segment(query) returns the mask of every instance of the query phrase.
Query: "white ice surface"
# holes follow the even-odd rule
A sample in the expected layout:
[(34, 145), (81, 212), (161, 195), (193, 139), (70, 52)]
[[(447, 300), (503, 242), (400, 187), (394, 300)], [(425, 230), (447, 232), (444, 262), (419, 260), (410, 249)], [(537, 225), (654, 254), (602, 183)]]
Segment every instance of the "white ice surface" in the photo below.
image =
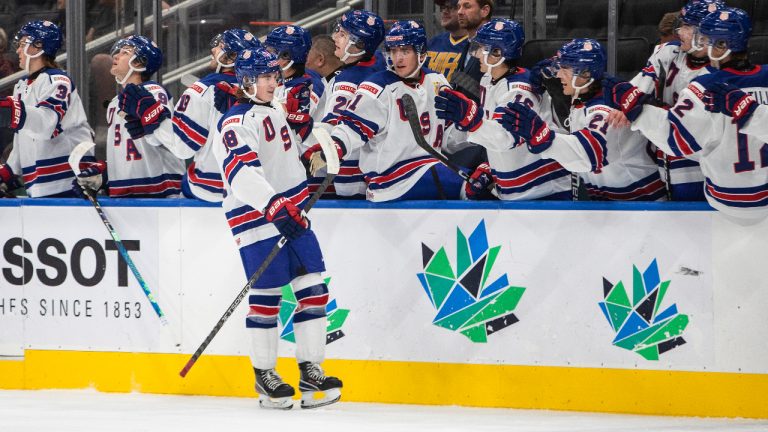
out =
[(301, 410), (297, 405), (292, 411), (278, 411), (259, 409), (255, 398), (240, 398), (102, 393), (92, 390), (72, 391), (47, 390), (43, 391), (0, 391), (0, 432), (28, 431), (67, 432), (97, 431), (122, 432), (155, 431), (159, 432), (180, 431), (186, 432), (211, 431), (239, 432), (256, 431), (278, 432), (297, 431), (311, 432), (440, 431), (578, 432), (618, 432), (631, 431), (654, 432), (768, 431), (768, 421), (619, 415), (544, 411), (351, 403), (341, 403), (314, 410)]

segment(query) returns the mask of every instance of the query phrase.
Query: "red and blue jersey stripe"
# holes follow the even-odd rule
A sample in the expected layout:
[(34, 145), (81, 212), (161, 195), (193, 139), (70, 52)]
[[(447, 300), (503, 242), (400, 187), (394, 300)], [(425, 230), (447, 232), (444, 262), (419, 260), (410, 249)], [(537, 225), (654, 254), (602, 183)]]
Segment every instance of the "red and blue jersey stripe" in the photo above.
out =
[(579, 141), (586, 153), (590, 161), (591, 167), (591, 171), (598, 174), (606, 164), (607, 166), (606, 154), (607, 156), (606, 140), (604, 136), (585, 128), (575, 132), (573, 134)]
[(696, 141), (694, 137), (685, 127), (677, 116), (671, 111), (668, 113), (668, 117), (670, 124), (669, 135), (667, 141), (667, 143), (675, 156), (679, 156), (681, 157), (688, 156), (701, 150), (701, 146)]
[[(244, 205), (228, 211), (225, 214), (232, 233), (236, 236), (248, 230), (260, 227), (268, 223), (264, 217), (262, 212), (248, 205)], [(295, 187), (281, 193), (285, 197), (289, 199), (293, 204), (302, 209), (309, 200), (309, 195), (305, 181)]]
[(74, 174), (71, 169), (68, 162), (68, 155), (55, 158), (37, 160), (34, 166), (22, 167), (22, 177), (26, 187), (28, 188), (33, 185), (47, 183), (69, 178), (74, 178)]
[(500, 194), (505, 195), (518, 194), (526, 192), (535, 187), (557, 179), (563, 177), (571, 175), (564, 169), (556, 161), (549, 159), (540, 159), (524, 167), (511, 171), (500, 171), (492, 168), (492, 174), (498, 190)]
[(257, 153), (245, 146), (241, 145), (233, 148), (228, 148), (228, 153), (222, 163), (223, 172), (228, 182), (231, 184), (234, 178), (243, 166), (260, 167), (261, 165)]
[(206, 128), (198, 124), (190, 118), (182, 113), (178, 112), (174, 112), (172, 121), (174, 134), (178, 137), (191, 149), (196, 152), (205, 145), (208, 138), (209, 132)]
[(192, 162), (187, 169), (187, 176), (189, 183), (194, 185), (202, 189), (219, 194), (224, 194), (224, 187), (223, 182), (219, 173), (212, 173), (204, 172), (196, 168), (195, 162)]
[(147, 178), (141, 178), (121, 180), (110, 180), (108, 183), (109, 197), (151, 197), (162, 198), (174, 195), (179, 195), (181, 192), (181, 185), (182, 175), (178, 174), (165, 173), (158, 176)]
[(716, 201), (730, 207), (750, 208), (751, 207), (763, 207), (768, 206), (768, 184), (750, 187), (725, 187), (714, 184), (710, 179), (706, 179), (705, 193), (710, 197)]
[(666, 196), (666, 187), (657, 171), (647, 177), (624, 187), (608, 187), (585, 183), (586, 190), (592, 200), (629, 201), (653, 201), (658, 200)]
[(402, 161), (394, 165), (382, 173), (371, 172), (366, 174), (366, 178), (368, 181), (368, 188), (371, 190), (380, 190), (385, 189), (412, 176), (418, 169), (426, 165), (437, 163), (438, 160), (430, 156), (423, 156)]

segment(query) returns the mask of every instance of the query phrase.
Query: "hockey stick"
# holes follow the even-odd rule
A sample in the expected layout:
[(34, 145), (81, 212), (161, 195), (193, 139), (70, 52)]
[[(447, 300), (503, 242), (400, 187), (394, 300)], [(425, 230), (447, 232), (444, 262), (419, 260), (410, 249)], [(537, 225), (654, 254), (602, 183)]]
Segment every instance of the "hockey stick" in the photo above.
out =
[[(180, 372), (180, 377), (186, 377), (187, 374), (207, 347), (252, 288), (253, 284), (261, 277), (287, 241), (286, 237), (281, 237), (264, 260), (256, 271), (251, 275), (246, 284), (232, 303), (227, 309), (199, 347), (197, 349)], [(322, 148), (326, 158), (327, 170), (327, 174), (322, 183), (312, 196), (304, 208), (304, 212), (308, 212), (315, 204), (332, 182), (339, 170), (339, 162), (334, 144), (330, 136), (327, 131), (318, 128), (314, 132)]]
[[(665, 153), (661, 151), (663, 160), (662, 159), (666, 182), (666, 194), (668, 201), (672, 201), (673, 199), (671, 181), (670, 165), (669, 156)], [(663, 91), (666, 86), (667, 73), (661, 62), (659, 65), (659, 71), (658, 80), (656, 88), (656, 97), (663, 102)]]
[(480, 101), (480, 86), (478, 81), (477, 81), (468, 74), (462, 71), (454, 71), (451, 81), (451, 86), (456, 90), (476, 101)]
[[(116, 245), (121, 256), (131, 270), (133, 274), (158, 317), (164, 326), (168, 325), (167, 319), (156, 300), (154, 295), (134, 264), (120, 238), (104, 212), (95, 196), (95, 190), (93, 195), (82, 185), (80, 186), (84, 194), (94, 207)], [(68, 161), (71, 168), (74, 173), (80, 173), (80, 161), (87, 151), (96, 145), (92, 142), (82, 142), (74, 148), (69, 157)]]
[[(475, 183), (467, 173), (453, 163), (444, 155), (439, 151), (431, 146), (424, 138), (421, 132), (421, 125), (419, 121), (419, 117), (415, 103), (412, 97), (407, 94), (402, 95), (403, 107), (411, 130), (417, 144), (431, 155), (436, 158), (447, 167), (458, 174), (463, 180), (469, 183)], [(488, 190), (497, 198), (499, 198), (497, 190), (489, 184)]]

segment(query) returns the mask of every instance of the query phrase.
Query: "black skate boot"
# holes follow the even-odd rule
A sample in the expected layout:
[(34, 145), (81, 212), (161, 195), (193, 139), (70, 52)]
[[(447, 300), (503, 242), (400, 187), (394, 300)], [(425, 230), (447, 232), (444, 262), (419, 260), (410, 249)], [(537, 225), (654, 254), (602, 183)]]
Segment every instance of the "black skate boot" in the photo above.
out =
[[(319, 364), (308, 362), (299, 363), (300, 376), (299, 388), (302, 394), (301, 408), (305, 409), (321, 407), (334, 403), (340, 400), (341, 393), (340, 390), (343, 385), (341, 380), (335, 377), (329, 376), (325, 376), (323, 370)], [(325, 397), (319, 398), (315, 398), (316, 392), (323, 392)]]
[(274, 369), (267, 369), (263, 370), (254, 368), (256, 379), (256, 390), (259, 395), (259, 405), (264, 408), (287, 410), (293, 407), (292, 397), (296, 394), (294, 388), (290, 385), (284, 382)]

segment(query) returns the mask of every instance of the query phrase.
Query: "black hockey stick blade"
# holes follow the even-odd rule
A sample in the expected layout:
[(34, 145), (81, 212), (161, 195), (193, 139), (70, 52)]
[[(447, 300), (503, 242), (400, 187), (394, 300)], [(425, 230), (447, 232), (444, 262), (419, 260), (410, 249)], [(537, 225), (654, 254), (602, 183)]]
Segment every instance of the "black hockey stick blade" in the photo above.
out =
[[(419, 119), (418, 111), (416, 107), (415, 102), (410, 95), (404, 94), (402, 97), (403, 108), (411, 130), (417, 144), (431, 155), (436, 158), (447, 167), (458, 174), (464, 180), (468, 182), (472, 181), (467, 173), (453, 163), (444, 155), (439, 151), (430, 145), (424, 138), (421, 132), (421, 125)], [(491, 186), (489, 190), (492, 194), (498, 198), (498, 193), (495, 188)]]
[(462, 71), (454, 71), (451, 81), (453, 89), (462, 93), (476, 101), (480, 101), (480, 86), (478, 81), (477, 81), (468, 74)]
[[(266, 270), (288, 240), (284, 237), (281, 237), (257, 270), (251, 276), (236, 298), (224, 313), (217, 323), (191, 357), (180, 372), (180, 377), (185, 377), (214, 338), (248, 293), (254, 284)], [(328, 162), (329, 172), (326, 176), (321, 185), (311, 198), (304, 208), (304, 212), (308, 213), (329, 186), (333, 181), (338, 171), (338, 160), (336, 160), (334, 169), (334, 162)], [(332, 158), (336, 153), (334, 148), (333, 151), (328, 151), (327, 155)], [(321, 144), (324, 145), (323, 138), (318, 138)]]

